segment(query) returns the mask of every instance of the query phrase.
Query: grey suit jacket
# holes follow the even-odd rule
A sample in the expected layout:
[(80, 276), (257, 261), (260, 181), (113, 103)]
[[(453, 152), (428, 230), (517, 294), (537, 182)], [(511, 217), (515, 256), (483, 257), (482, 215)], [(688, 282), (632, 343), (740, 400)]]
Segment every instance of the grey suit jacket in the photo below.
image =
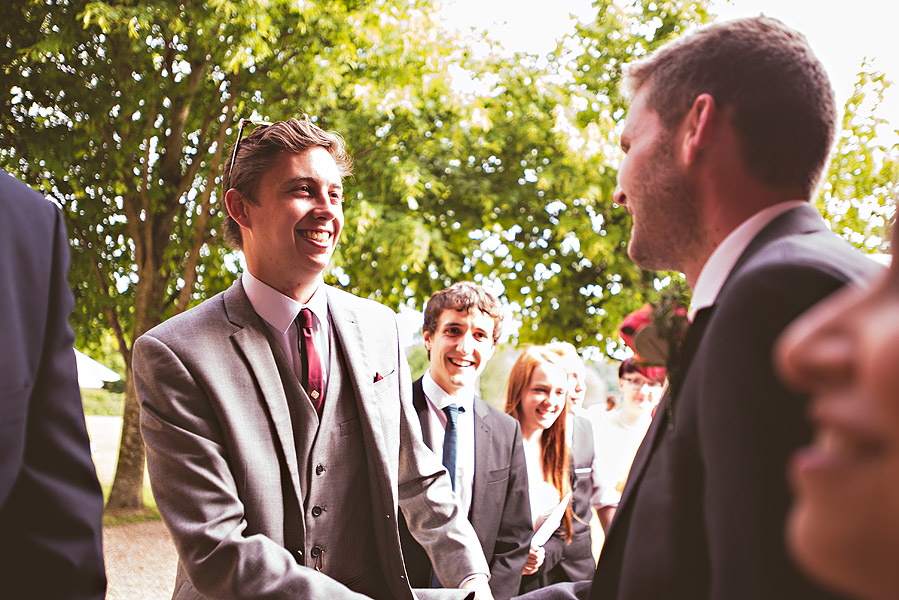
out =
[(802, 312), (849, 281), (872, 275), (881, 268), (829, 231), (813, 206), (800, 206), (781, 215), (755, 237), (728, 276), (713, 306), (699, 312), (688, 333), (680, 362), (669, 374), (672, 381), (633, 463), (618, 510), (606, 538), (592, 586), (592, 599), (710, 598), (731, 600), (767, 598), (829, 598), (796, 569), (784, 546), (784, 521), (792, 498), (784, 474), (789, 455), (812, 438), (806, 414), (806, 397), (788, 390), (775, 375), (771, 353), (774, 342), (786, 326)]
[[(505, 600), (517, 593), (528, 552), (532, 528), (528, 495), (527, 471), (523, 451), (520, 427), (516, 420), (476, 397), (474, 404), (475, 436), (475, 469), (469, 518), (480, 541), (481, 547), (490, 566), (490, 586), (496, 600)], [(426, 587), (430, 584), (431, 562), (420, 545), (410, 538), (408, 530), (401, 524), (401, 535), (403, 551), (410, 580), (415, 587)], [(413, 402), (426, 446), (433, 448), (427, 424), (427, 403), (420, 379), (413, 383)]]
[[(286, 396), (266, 330), (238, 281), (228, 290), (152, 329), (135, 343), (133, 365), (141, 407), (141, 429), (147, 448), (148, 467), (155, 499), (180, 555), (174, 598), (362, 598), (341, 584), (304, 564), (302, 522), (298, 533), (294, 509), (305, 515), (300, 473), (307, 465), (298, 465)], [(456, 508), (446, 471), (421, 441), (411, 404), (409, 375), (392, 311), (382, 305), (326, 287), (332, 330), (344, 353), (359, 412), (372, 496), (358, 501), (371, 502), (378, 556), (374, 556), (394, 598), (413, 598), (402, 561), (397, 522), (397, 506), (401, 507), (417, 539), (432, 555), (441, 554), (441, 578), (459, 582), (470, 573), (488, 571), (472, 528)]]

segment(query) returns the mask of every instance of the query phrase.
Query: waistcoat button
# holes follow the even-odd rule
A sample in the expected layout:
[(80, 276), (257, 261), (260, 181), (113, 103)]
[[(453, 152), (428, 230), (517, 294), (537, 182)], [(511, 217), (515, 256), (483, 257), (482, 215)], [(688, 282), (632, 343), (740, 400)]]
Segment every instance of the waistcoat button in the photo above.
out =
[(320, 506), (314, 506), (311, 511), (313, 516), (316, 517), (320, 516), (322, 514), (323, 510)]

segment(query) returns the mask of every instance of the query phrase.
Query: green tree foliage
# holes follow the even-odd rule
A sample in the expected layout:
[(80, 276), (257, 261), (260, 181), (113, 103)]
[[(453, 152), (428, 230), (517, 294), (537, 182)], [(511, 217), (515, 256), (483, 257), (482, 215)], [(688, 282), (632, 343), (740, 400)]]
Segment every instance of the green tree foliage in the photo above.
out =
[[(654, 3), (597, 1), (598, 21), (563, 41), (546, 66), (532, 56), (474, 58), (457, 52), (449, 57), (468, 70), (484, 89), (468, 97), (454, 97), (444, 84), (431, 86), (417, 104), (392, 103), (374, 115), (367, 136), (348, 136), (352, 143), (367, 139), (367, 144), (357, 148), (356, 202), (348, 214), (348, 226), (338, 265), (339, 281), (356, 294), (371, 295), (391, 305), (408, 304), (418, 309), (433, 292), (461, 278), (484, 282), (508, 300), (522, 323), (518, 341), (543, 342), (555, 338), (568, 339), (581, 346), (617, 347), (616, 328), (622, 317), (655, 293), (656, 274), (637, 269), (625, 255), (631, 218), (612, 202), (618, 157), (616, 128), (624, 113), (617, 89), (621, 64), (641, 56), (707, 16), (703, 3)], [(359, 110), (371, 110), (370, 101)]]
[(406, 85), (419, 85), (425, 60), (403, 60), (402, 52), (419, 52), (404, 31), (407, 23), (420, 24), (421, 12), (414, 3), (386, 0), (371, 2), (216, 1), (200, 4), (158, 0), (146, 2), (83, 2), (40, 3), (28, 0), (13, 5), (11, 19), (21, 26), (8, 35), (3, 53), (0, 134), (0, 164), (60, 203), (67, 217), (73, 248), (71, 278), (77, 301), (74, 323), (80, 344), (112, 330), (125, 363), (128, 382), (121, 451), (108, 509), (140, 509), (144, 454), (138, 428), (138, 413), (131, 375), (131, 343), (142, 333), (169, 316), (224, 288), (235, 276), (234, 259), (215, 237), (222, 215), (217, 187), (224, 153), (237, 117), (259, 114), (272, 120), (305, 113), (326, 115), (343, 108), (354, 95), (353, 79), (360, 73), (390, 82), (408, 66)]
[[(139, 509), (144, 458), (131, 371), (132, 341), (159, 322), (226, 287), (236, 277), (236, 260), (216, 236), (222, 215), (217, 185), (237, 117), (255, 116), (272, 121), (304, 113), (345, 135), (357, 160), (357, 175), (348, 185), (347, 226), (329, 281), (393, 305), (420, 306), (432, 292), (461, 277), (493, 282), (521, 312), (525, 340), (565, 337), (586, 345), (604, 339), (628, 304), (631, 283), (651, 281), (623, 259), (626, 216), (610, 207), (615, 177), (598, 152), (584, 157), (574, 122), (588, 118), (586, 140), (607, 147), (617, 118), (590, 119), (572, 103), (582, 91), (566, 89), (534, 66), (532, 58), (474, 60), (459, 44), (441, 34), (428, 3), (393, 0), (294, 3), (287, 0), (215, 1), (199, 5), (168, 0), (46, 3), (18, 0), (9, 8), (11, 29), (1, 53), (0, 164), (58, 202), (66, 214), (73, 250), (71, 278), (77, 301), (74, 323), (80, 346), (97, 346), (111, 333), (123, 358), (127, 382), (122, 446), (108, 509)], [(658, 12), (656, 4), (615, 17), (609, 30), (589, 34), (624, 58), (663, 40), (653, 32), (684, 27), (691, 11)], [(456, 63), (493, 82), (488, 93), (468, 97), (453, 90), (448, 68)], [(558, 76), (566, 67), (560, 55), (552, 59)], [(641, 44), (627, 43), (638, 26)], [(614, 95), (615, 81), (607, 81), (604, 94)]]
[[(154, 325), (227, 287), (237, 275), (239, 258), (221, 244), (220, 173), (240, 116), (276, 120), (308, 113), (320, 126), (342, 132), (356, 161), (355, 175), (347, 182), (346, 227), (326, 281), (395, 307), (421, 308), (430, 294), (461, 278), (483, 282), (509, 302), (520, 322), (518, 341), (540, 343), (558, 338), (613, 354), (618, 349), (616, 327), (626, 314), (657, 295), (669, 274), (640, 271), (625, 256), (631, 217), (612, 201), (620, 155), (616, 139), (626, 108), (617, 90), (622, 66), (708, 18), (704, 2), (596, 0), (597, 19), (563, 40), (550, 57), (474, 55), (464, 41), (442, 32), (430, 3), (420, 0), (261, 0), (182, 3), (165, 0), (99, 2), (15, 0), (5, 16), (11, 26), (0, 51), (0, 164), (55, 200), (65, 211), (73, 246), (71, 279), (77, 301), (74, 323), (80, 348), (102, 348), (112, 339), (123, 359), (127, 383), (122, 449), (108, 509), (139, 509), (144, 458), (131, 373), (132, 340)], [(873, 116), (847, 122), (855, 132), (843, 141), (822, 202), (839, 198), (885, 198), (896, 181), (895, 149), (872, 150), (868, 134)], [(881, 230), (866, 230), (865, 213), (829, 209), (836, 227), (864, 231), (865, 241), (882, 236)], [(479, 86), (473, 91), (458, 90), (451, 73), (465, 70)]]
[(877, 139), (878, 132), (884, 135), (889, 124), (876, 113), (883, 99), (884, 92), (890, 84), (881, 73), (868, 72), (863, 64), (852, 94), (845, 105), (839, 138), (816, 204), (830, 224), (832, 229), (865, 252), (889, 253), (889, 224), (895, 214), (896, 202), (899, 197), (899, 142), (889, 147)]

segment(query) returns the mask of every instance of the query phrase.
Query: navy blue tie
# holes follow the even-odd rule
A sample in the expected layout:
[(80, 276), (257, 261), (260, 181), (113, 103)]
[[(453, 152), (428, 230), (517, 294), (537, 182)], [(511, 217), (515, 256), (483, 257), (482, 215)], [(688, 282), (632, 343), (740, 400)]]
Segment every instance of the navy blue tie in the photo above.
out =
[(444, 438), (443, 453), (443, 463), (449, 474), (454, 492), (457, 489), (455, 480), (458, 438), (457, 430), (458, 414), (465, 411), (464, 409), (455, 405), (451, 405), (442, 409), (447, 419)]
[[(464, 413), (464, 408), (455, 405), (451, 405), (442, 409), (447, 418), (444, 437), (443, 452), (443, 464), (446, 468), (449, 474), (453, 490), (456, 491), (456, 466), (458, 439), (457, 429), (459, 413)], [(441, 588), (443, 587), (436, 574), (432, 569), (431, 588)]]

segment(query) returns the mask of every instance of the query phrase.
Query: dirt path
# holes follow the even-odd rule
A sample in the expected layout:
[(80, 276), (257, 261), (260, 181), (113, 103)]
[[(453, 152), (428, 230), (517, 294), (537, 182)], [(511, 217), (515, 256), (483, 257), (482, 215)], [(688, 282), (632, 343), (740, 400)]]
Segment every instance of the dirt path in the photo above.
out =
[[(177, 556), (169, 534), (162, 521), (150, 521), (103, 528), (105, 562), (108, 582), (107, 600), (169, 600), (172, 594), (177, 563)], [(121, 418), (108, 416), (87, 416), (87, 426), (91, 441), (92, 454), (101, 483), (110, 484), (113, 478), (121, 430)]]
[(108, 583), (107, 600), (169, 600), (172, 596), (177, 563), (177, 556), (167, 530), (161, 521), (151, 521), (104, 528), (104, 551)]

